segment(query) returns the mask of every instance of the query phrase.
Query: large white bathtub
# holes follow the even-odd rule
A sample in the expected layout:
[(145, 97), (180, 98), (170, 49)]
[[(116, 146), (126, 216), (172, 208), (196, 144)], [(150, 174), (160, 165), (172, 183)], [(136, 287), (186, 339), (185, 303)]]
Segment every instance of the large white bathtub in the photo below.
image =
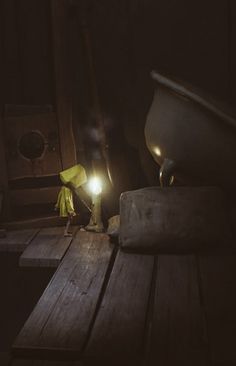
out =
[(145, 137), (148, 148), (156, 162), (161, 166), (161, 181), (162, 185), (168, 185), (171, 180), (171, 176), (175, 176), (177, 180), (186, 184), (203, 185), (219, 185), (223, 186), (232, 184), (236, 186), (236, 119), (196, 92), (192, 89), (186, 87), (155, 72), (152, 72), (152, 76), (156, 83), (156, 89), (152, 104), (149, 111), (145, 128)]

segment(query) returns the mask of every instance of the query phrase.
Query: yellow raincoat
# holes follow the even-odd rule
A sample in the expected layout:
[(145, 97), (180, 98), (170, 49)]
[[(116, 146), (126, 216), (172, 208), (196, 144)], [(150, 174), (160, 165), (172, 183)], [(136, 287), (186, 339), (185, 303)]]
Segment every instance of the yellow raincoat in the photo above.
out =
[(55, 208), (59, 210), (60, 214), (60, 216), (65, 217), (71, 216), (75, 216), (76, 214), (74, 208), (73, 200), (73, 196), (72, 191), (68, 188), (64, 186), (63, 186), (60, 191), (58, 195), (57, 202), (55, 206)]
[[(87, 178), (85, 170), (82, 165), (79, 164), (72, 167), (61, 172), (60, 173), (60, 178), (63, 183), (66, 184), (70, 183), (74, 188), (78, 188), (79, 187), (87, 182)], [(74, 209), (73, 196), (71, 189), (65, 186), (63, 186), (60, 191), (58, 197), (57, 202), (55, 206), (56, 209), (59, 209), (60, 212), (60, 216), (64, 217), (71, 216), (75, 216), (76, 214)]]

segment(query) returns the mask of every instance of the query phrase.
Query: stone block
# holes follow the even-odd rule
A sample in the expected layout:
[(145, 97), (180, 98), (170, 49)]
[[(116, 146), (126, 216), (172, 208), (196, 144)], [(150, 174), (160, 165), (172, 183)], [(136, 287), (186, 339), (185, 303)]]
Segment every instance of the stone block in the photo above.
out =
[(154, 252), (187, 251), (225, 245), (233, 242), (232, 230), (226, 207), (225, 198), (223, 193), (218, 187), (170, 187), (166, 188), (152, 187), (126, 192), (121, 195), (120, 202), (120, 243), (123, 249), (140, 249)]

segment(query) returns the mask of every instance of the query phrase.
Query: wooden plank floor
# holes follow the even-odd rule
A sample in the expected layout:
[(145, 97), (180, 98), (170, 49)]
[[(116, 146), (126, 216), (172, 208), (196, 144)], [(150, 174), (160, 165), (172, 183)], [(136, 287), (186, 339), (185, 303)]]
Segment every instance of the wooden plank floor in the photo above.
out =
[(236, 366), (236, 255), (215, 255), (213, 256), (202, 256), (200, 259), (200, 269), (204, 302), (206, 313), (207, 324), (210, 347), (210, 352), (212, 363), (215, 365), (232, 365), (233, 362)]
[(150, 256), (132, 255), (119, 252), (115, 262), (111, 277), (96, 319), (88, 346), (85, 352), (85, 357), (86, 365), (95, 365), (96, 363), (104, 365), (122, 365), (127, 366), (131, 364), (140, 365), (143, 363), (144, 351), (144, 337), (146, 317), (146, 312), (148, 305), (154, 261), (154, 258)]
[[(64, 227), (52, 227), (50, 228), (45, 228), (41, 229), (37, 235), (28, 246), (24, 251), (19, 260), (19, 265), (23, 267), (58, 267), (63, 257), (71, 243), (73, 237), (64, 237)], [(72, 228), (73, 235), (77, 232), (78, 227), (74, 226)]]
[(0, 238), (0, 252), (18, 252), (20, 253), (24, 251), (33, 239), (39, 230), (37, 229), (25, 229), (23, 230), (17, 230), (7, 231), (6, 236), (5, 238)]
[(149, 365), (155, 365), (170, 366), (175, 364), (185, 366), (196, 366), (207, 365), (207, 361), (208, 357), (206, 352), (207, 342), (205, 331), (205, 325), (203, 309), (201, 307), (196, 260), (193, 256), (160, 256), (158, 259), (158, 267), (156, 277), (153, 311), (153, 319), (150, 337), (150, 342)]
[(86, 340), (103, 285), (113, 250), (107, 235), (103, 234), (94, 235), (93, 233), (83, 232), (78, 232), (62, 263), (52, 279), (37, 305), (17, 338), (13, 346), (13, 350), (19, 353), (28, 355), (29, 350), (35, 354), (62, 353), (72, 357), (80, 352)]
[[(119, 251), (110, 244), (107, 235), (84, 232), (77, 232), (61, 264), (13, 345), (13, 353), (16, 357), (20, 355), (29, 358), (27, 366), (53, 366), (53, 362), (36, 360), (43, 358), (59, 360), (64, 358), (64, 363), (54, 366), (75, 366), (73, 362), (77, 361), (79, 366), (112, 365), (137, 366), (141, 365), (150, 366), (158, 365), (165, 366), (173, 365), (214, 366), (236, 366), (236, 257), (234, 253), (200, 255), (161, 255), (157, 256), (126, 253)], [(22, 366), (21, 364), (13, 363), (13, 366)]]

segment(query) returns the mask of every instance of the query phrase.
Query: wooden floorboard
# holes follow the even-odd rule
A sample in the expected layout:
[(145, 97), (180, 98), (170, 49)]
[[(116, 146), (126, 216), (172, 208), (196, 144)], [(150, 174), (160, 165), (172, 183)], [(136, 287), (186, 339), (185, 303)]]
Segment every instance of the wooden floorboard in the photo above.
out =
[[(51, 228), (47, 228), (41, 229), (38, 234), (26, 249), (21, 256), (19, 260), (19, 265), (23, 267), (58, 267), (64, 255), (72, 241), (72, 237), (64, 237), (64, 227), (53, 227)], [(73, 226), (72, 229), (74, 235), (79, 227)]]
[(201, 256), (199, 260), (203, 295), (203, 301), (205, 305), (206, 312), (207, 326), (210, 346), (210, 350), (212, 365), (223, 366), (236, 364), (236, 255), (222, 255)]
[(65, 257), (44, 293), (19, 334), (12, 348), (14, 353), (28, 356), (32, 354), (44, 356), (49, 354), (52, 355), (64, 354), (69, 358), (79, 354), (86, 340), (105, 278), (108, 267), (112, 256), (113, 248), (106, 234), (97, 234), (79, 231), (72, 243)]
[(152, 366), (156, 365), (167, 366), (179, 365), (184, 366), (196, 366), (207, 365), (207, 343), (204, 320), (204, 314), (201, 307), (198, 280), (197, 263), (195, 257), (191, 256), (168, 256), (158, 256), (157, 274), (153, 308), (153, 319), (150, 334), (148, 365)]
[[(2, 223), (2, 227), (9, 231), (12, 230), (30, 229), (35, 228), (40, 228), (56, 226), (63, 226), (66, 224), (67, 218), (56, 215), (48, 217), (41, 217), (32, 219), (20, 220), (16, 221), (4, 222)], [(76, 217), (74, 223), (76, 223)]]
[(86, 365), (130, 365), (139, 365), (143, 364), (144, 350), (144, 339), (146, 315), (153, 269), (154, 260), (153, 256), (149, 256), (130, 254), (119, 252), (116, 258), (111, 276), (93, 328), (90, 339), (83, 358)]
[(39, 230), (40, 229), (26, 229), (22, 230), (17, 230), (7, 231), (6, 233), (6, 237), (4, 238), (0, 238), (0, 252), (18, 252), (20, 253), (24, 251), (35, 236)]

